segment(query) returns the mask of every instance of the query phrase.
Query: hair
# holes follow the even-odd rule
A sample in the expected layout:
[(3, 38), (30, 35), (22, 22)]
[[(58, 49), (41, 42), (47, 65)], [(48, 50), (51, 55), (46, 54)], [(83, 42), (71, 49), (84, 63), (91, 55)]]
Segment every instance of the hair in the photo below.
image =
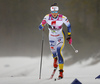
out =
[(50, 6), (57, 6), (57, 3), (55, 3)]

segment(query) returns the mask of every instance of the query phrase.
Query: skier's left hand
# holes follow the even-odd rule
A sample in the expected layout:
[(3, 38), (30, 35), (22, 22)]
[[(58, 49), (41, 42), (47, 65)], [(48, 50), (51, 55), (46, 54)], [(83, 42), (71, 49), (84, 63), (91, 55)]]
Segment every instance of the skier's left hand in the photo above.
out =
[(67, 39), (70, 45), (72, 44), (72, 39), (70, 35)]

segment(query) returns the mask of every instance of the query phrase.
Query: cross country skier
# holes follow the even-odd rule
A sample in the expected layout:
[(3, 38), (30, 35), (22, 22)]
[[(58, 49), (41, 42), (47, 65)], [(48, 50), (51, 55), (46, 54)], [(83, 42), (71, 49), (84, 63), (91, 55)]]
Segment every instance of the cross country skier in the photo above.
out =
[(63, 29), (62, 24), (63, 26), (63, 22), (67, 27), (68, 32), (68, 36), (67, 40), (69, 41), (69, 44), (72, 44), (71, 31), (71, 27), (70, 23), (67, 18), (67, 17), (63, 15), (58, 13), (59, 7), (58, 8), (57, 3), (53, 3), (55, 4), (51, 5), (50, 10), (51, 13), (46, 15), (39, 26), (39, 30), (43, 29), (46, 24), (48, 25), (49, 33), (49, 38), (50, 48), (52, 53), (53, 59), (54, 57), (54, 61), (53, 65), (55, 69), (56, 68), (59, 66), (59, 74), (58, 78), (61, 79), (63, 78), (63, 71), (64, 73), (63, 69), (64, 63), (64, 59), (62, 55), (62, 51), (64, 47), (65, 42), (65, 38), (64, 31), (61, 29)]

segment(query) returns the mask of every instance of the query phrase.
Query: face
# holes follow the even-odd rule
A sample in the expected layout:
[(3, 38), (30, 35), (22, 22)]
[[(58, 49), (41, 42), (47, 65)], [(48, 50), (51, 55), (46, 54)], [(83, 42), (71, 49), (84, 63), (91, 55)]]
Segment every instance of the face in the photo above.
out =
[(58, 13), (58, 11), (51, 11), (52, 16), (55, 18), (57, 17)]

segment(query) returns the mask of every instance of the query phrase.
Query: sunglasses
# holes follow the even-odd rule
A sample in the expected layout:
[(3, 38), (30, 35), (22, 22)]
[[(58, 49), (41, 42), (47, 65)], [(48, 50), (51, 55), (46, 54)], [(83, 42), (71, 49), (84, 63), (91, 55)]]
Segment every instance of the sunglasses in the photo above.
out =
[(58, 11), (50, 11), (53, 13), (58, 13)]

